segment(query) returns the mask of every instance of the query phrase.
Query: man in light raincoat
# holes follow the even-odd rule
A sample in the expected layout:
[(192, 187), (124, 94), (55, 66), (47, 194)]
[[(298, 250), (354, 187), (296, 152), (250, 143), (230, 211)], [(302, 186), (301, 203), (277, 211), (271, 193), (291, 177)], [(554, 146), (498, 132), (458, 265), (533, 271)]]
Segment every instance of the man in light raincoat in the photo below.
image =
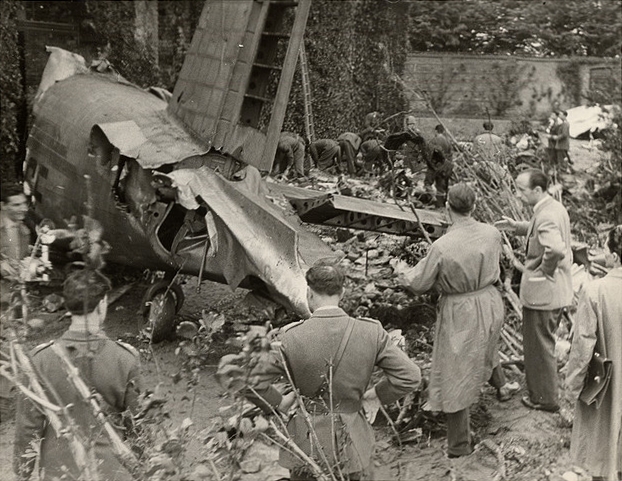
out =
[[(566, 383), (568, 399), (577, 401), (571, 441), (571, 455), (575, 463), (587, 469), (595, 480), (615, 481), (621, 479), (622, 465), (622, 299), (620, 295), (622, 291), (622, 224), (609, 231), (607, 246), (608, 265), (614, 268), (603, 278), (584, 285), (575, 318), (573, 342), (568, 363)], [(579, 398), (588, 374), (588, 366), (596, 348), (603, 357), (611, 359), (613, 366), (611, 379), (608, 386), (604, 388), (601, 404), (596, 403), (588, 404)]]
[(501, 235), (494, 227), (475, 221), (471, 216), (475, 203), (475, 193), (465, 183), (453, 185), (448, 194), (447, 208), (452, 224), (446, 234), (431, 245), (428, 255), (412, 268), (398, 262), (394, 266), (399, 282), (415, 293), (423, 293), (435, 287), (441, 291), (431, 366), (428, 403), (431, 410), (444, 412), (447, 416), (448, 444), (448, 457), (457, 457), (470, 454), (474, 449), (469, 426), (469, 406), (477, 401), (482, 384), (489, 380), (498, 391), (498, 400), (507, 401), (520, 387), (515, 383), (507, 384), (497, 356), (498, 343), (504, 317), (504, 306), (500, 291), (495, 287), (500, 275), (499, 261), (502, 251)]

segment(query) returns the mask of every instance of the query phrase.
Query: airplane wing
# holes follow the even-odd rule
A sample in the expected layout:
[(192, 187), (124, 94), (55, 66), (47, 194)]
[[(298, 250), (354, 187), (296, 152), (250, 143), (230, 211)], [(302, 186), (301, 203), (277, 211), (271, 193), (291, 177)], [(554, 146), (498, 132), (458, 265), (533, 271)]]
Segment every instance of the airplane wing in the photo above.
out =
[(275, 183), (268, 183), (268, 188), (271, 194), (284, 196), (291, 204), (302, 221), (310, 223), (365, 230), (400, 235), (409, 235), (422, 236), (419, 221), (433, 240), (439, 237), (446, 231), (447, 221), (442, 213), (436, 211), (417, 209), (415, 215), (409, 207), (403, 208), (393, 204), (384, 203), (358, 198)]
[(310, 315), (306, 299), (306, 284), (304, 273), (317, 259), (336, 256), (334, 252), (318, 238), (297, 224), (295, 216), (289, 217), (277, 207), (267, 201), (257, 192), (253, 192), (242, 183), (228, 181), (208, 168), (194, 169), (179, 169), (168, 174), (178, 192), (178, 202), (188, 209), (198, 208), (197, 197), (208, 206), (207, 226), (215, 226), (216, 233), (209, 232), (210, 238), (216, 239), (217, 248), (207, 254), (205, 268), (223, 272), (228, 284), (235, 289), (243, 279), (252, 276), (263, 281), (270, 292), (275, 298), (304, 318)]

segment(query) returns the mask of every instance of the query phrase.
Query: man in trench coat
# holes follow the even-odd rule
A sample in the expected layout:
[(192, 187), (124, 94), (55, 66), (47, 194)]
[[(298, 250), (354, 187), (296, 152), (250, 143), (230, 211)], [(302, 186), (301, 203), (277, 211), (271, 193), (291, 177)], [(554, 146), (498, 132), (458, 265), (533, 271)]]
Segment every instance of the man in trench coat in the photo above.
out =
[[(573, 341), (567, 368), (566, 384), (567, 388), (567, 396), (576, 406), (571, 442), (571, 455), (575, 463), (588, 470), (595, 480), (616, 481), (622, 478), (622, 276), (622, 225), (618, 225), (609, 232), (607, 243), (607, 264), (614, 268), (603, 278), (584, 285), (575, 317)], [(579, 399), (588, 371), (588, 365), (596, 348), (613, 363), (612, 377), (599, 406), (595, 404), (589, 405)]]
[[(401, 349), (394, 345), (379, 321), (361, 318), (355, 319), (348, 316), (338, 305), (344, 291), (344, 274), (339, 267), (328, 262), (318, 261), (306, 274), (308, 286), (308, 301), (312, 316), (288, 329), (282, 335), (280, 352), (275, 352), (258, 364), (252, 374), (258, 380), (255, 389), (263, 401), (282, 412), (287, 412), (294, 400), (293, 393), (283, 396), (273, 386), (273, 382), (285, 375), (285, 368), (281, 360), (282, 353), (296, 388), (304, 398), (319, 443), (315, 442), (303, 415), (297, 410), (286, 427), (294, 442), (310, 457), (322, 450), (332, 466), (338, 465), (347, 480), (369, 479), (374, 442), (373, 430), (363, 410), (363, 402), (389, 404), (417, 389), (420, 383), (420, 370)], [(279, 463), (290, 471), (290, 480), (315, 480), (300, 459), (286, 450), (281, 450)], [(369, 388), (372, 373), (376, 366), (384, 372), (384, 379)], [(329, 362), (333, 362), (332, 373), (332, 387), (328, 385)]]
[(500, 273), (499, 263), (502, 250), (501, 234), (494, 227), (475, 221), (471, 216), (475, 203), (475, 192), (464, 183), (453, 185), (448, 194), (447, 208), (452, 224), (446, 234), (432, 244), (426, 257), (413, 268), (398, 262), (393, 264), (399, 282), (414, 293), (424, 293), (435, 287), (441, 291), (436, 324), (430, 376), (428, 405), (432, 411), (441, 411), (447, 414), (448, 457), (457, 457), (470, 454), (474, 449), (469, 426), (469, 407), (477, 401), (482, 384), (488, 381), (498, 390), (498, 399), (507, 401), (520, 387), (515, 383), (507, 383), (498, 359), (499, 338), (504, 318), (504, 307), (502, 297), (496, 286)]

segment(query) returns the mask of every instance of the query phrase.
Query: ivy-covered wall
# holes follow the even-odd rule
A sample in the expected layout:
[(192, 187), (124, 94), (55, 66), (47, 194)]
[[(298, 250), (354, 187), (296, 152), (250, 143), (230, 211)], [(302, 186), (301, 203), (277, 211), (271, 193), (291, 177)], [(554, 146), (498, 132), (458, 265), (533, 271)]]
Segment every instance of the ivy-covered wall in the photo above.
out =
[[(400, 87), (391, 80), (387, 67), (400, 75), (403, 69), (408, 47), (408, 21), (409, 2), (378, 2), (374, 0), (335, 1), (329, 0), (313, 0), (305, 34), (305, 46), (307, 54), (312, 88), (312, 101), (316, 138), (333, 138), (345, 131), (358, 131), (362, 128), (365, 114), (378, 109), (385, 117), (405, 109), (406, 101)], [(299, 72), (294, 79), (284, 129), (304, 134), (304, 109), (301, 80)]]
[(0, 173), (3, 182), (16, 180), (20, 154), (22, 147), (19, 128), (21, 123), (23, 133), (25, 103), (22, 80), (22, 73), (20, 69), (17, 24), (17, 18), (21, 3), (14, 0), (4, 0), (0, 12), (0, 141), (0, 154), (2, 158), (0, 165)]

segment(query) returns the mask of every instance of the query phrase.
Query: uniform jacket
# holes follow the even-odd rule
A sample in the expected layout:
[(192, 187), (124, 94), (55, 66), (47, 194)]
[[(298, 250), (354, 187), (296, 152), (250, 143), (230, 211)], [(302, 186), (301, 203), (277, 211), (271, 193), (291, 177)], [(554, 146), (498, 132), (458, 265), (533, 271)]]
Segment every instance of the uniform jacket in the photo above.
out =
[(361, 137), (357, 134), (352, 132), (346, 132), (339, 135), (337, 139), (341, 146), (345, 141), (349, 144), (356, 154), (359, 149), (362, 141)]
[(400, 275), (399, 281), (415, 293), (423, 293), (435, 287), (441, 292), (435, 331), (429, 389), (429, 404), (432, 410), (452, 413), (467, 408), (478, 399), (481, 387), (490, 377), (493, 369), (498, 363), (497, 355), (498, 342), (504, 316), (504, 308), (501, 295), (494, 285), (499, 278), (499, 262), (502, 249), (501, 235), (496, 228), (468, 218), (451, 226), (446, 234), (433, 243), (426, 257), (414, 267)]
[[(110, 340), (103, 333), (87, 336), (85, 332), (68, 331), (56, 342), (64, 346), (87, 385), (102, 396), (105, 411), (112, 414), (136, 408), (141, 385), (139, 358), (137, 351), (128, 345)], [(102, 461), (99, 467), (100, 479), (108, 481), (128, 481), (134, 479), (117, 460), (112, 450), (107, 436), (93, 415), (90, 407), (77, 392), (68, 378), (61, 359), (50, 347), (52, 342), (35, 349), (31, 354), (33, 364), (37, 372), (48, 381), (60, 398), (61, 405), (72, 405), (70, 413), (76, 422), (95, 441), (96, 457)], [(16, 473), (22, 473), (21, 479), (28, 479), (34, 467), (34, 457), (26, 465), (22, 456), (28, 451), (30, 442), (40, 437), (41, 441), (39, 466), (42, 481), (63, 475), (62, 467), (66, 465), (73, 479), (80, 477), (66, 440), (57, 435), (42, 413), (27, 399), (19, 396), (17, 404), (15, 445), (14, 450), (14, 468)]]
[(428, 142), (428, 147), (431, 159), (433, 153), (436, 152), (441, 153), (444, 160), (451, 161), (453, 152), (451, 145), (449, 141), (444, 134), (437, 134)]
[(534, 214), (529, 222), (520, 223), (516, 233), (527, 236), (527, 249), (525, 261), (525, 269), (523, 273), (520, 288), (520, 299), (524, 307), (536, 310), (552, 310), (571, 305), (573, 296), (571, 271), (572, 263), (572, 258), (570, 224), (568, 213), (562, 204), (547, 195), (543, 201), (534, 208)]
[(305, 150), (304, 143), (299, 137), (293, 137), (282, 135), (278, 143), (275, 163), (278, 164), (283, 165), (283, 170), (288, 167), (293, 166), (299, 167), (297, 166), (303, 162), (304, 154)]
[[(335, 356), (347, 325), (349, 317), (343, 310), (335, 306), (314, 311), (310, 318), (283, 333), (281, 349), (296, 387), (303, 396), (316, 400), (308, 409), (313, 418), (315, 430), (327, 457), (340, 460), (346, 473), (365, 471), (370, 465), (374, 441), (373, 431), (361, 409), (361, 399), (368, 387), (375, 366), (384, 371), (385, 377), (375, 387), (379, 398), (383, 404), (391, 403), (417, 388), (420, 382), (420, 370), (399, 348), (394, 345), (378, 320), (354, 319), (354, 327), (340, 363), (334, 372), (332, 385), (334, 416), (326, 415), (322, 406), (330, 406), (330, 389), (319, 391), (328, 373), (327, 361)], [(258, 366), (257, 373), (259, 381), (257, 391), (271, 406), (278, 406), (283, 397), (271, 384), (285, 373), (279, 354), (273, 352), (266, 362)], [(295, 414), (288, 424), (288, 429), (294, 441), (308, 454), (314, 451), (308, 440), (308, 428), (301, 414)], [(301, 466), (300, 461), (286, 451), (281, 451), (280, 463), (284, 468), (292, 469)], [(331, 416), (338, 428), (337, 437), (338, 454), (333, 452), (332, 445)]]
[(575, 319), (573, 342), (567, 367), (567, 375), (566, 382), (571, 399), (577, 400), (583, 387), (589, 363), (598, 338), (599, 346), (605, 346), (606, 356), (613, 361), (613, 369), (612, 377), (599, 410), (580, 401), (577, 402), (571, 441), (571, 454), (575, 463), (587, 469), (592, 476), (600, 476), (609, 481), (617, 481), (617, 472), (622, 471), (622, 283), (622, 268), (616, 268), (603, 278), (584, 285)]

